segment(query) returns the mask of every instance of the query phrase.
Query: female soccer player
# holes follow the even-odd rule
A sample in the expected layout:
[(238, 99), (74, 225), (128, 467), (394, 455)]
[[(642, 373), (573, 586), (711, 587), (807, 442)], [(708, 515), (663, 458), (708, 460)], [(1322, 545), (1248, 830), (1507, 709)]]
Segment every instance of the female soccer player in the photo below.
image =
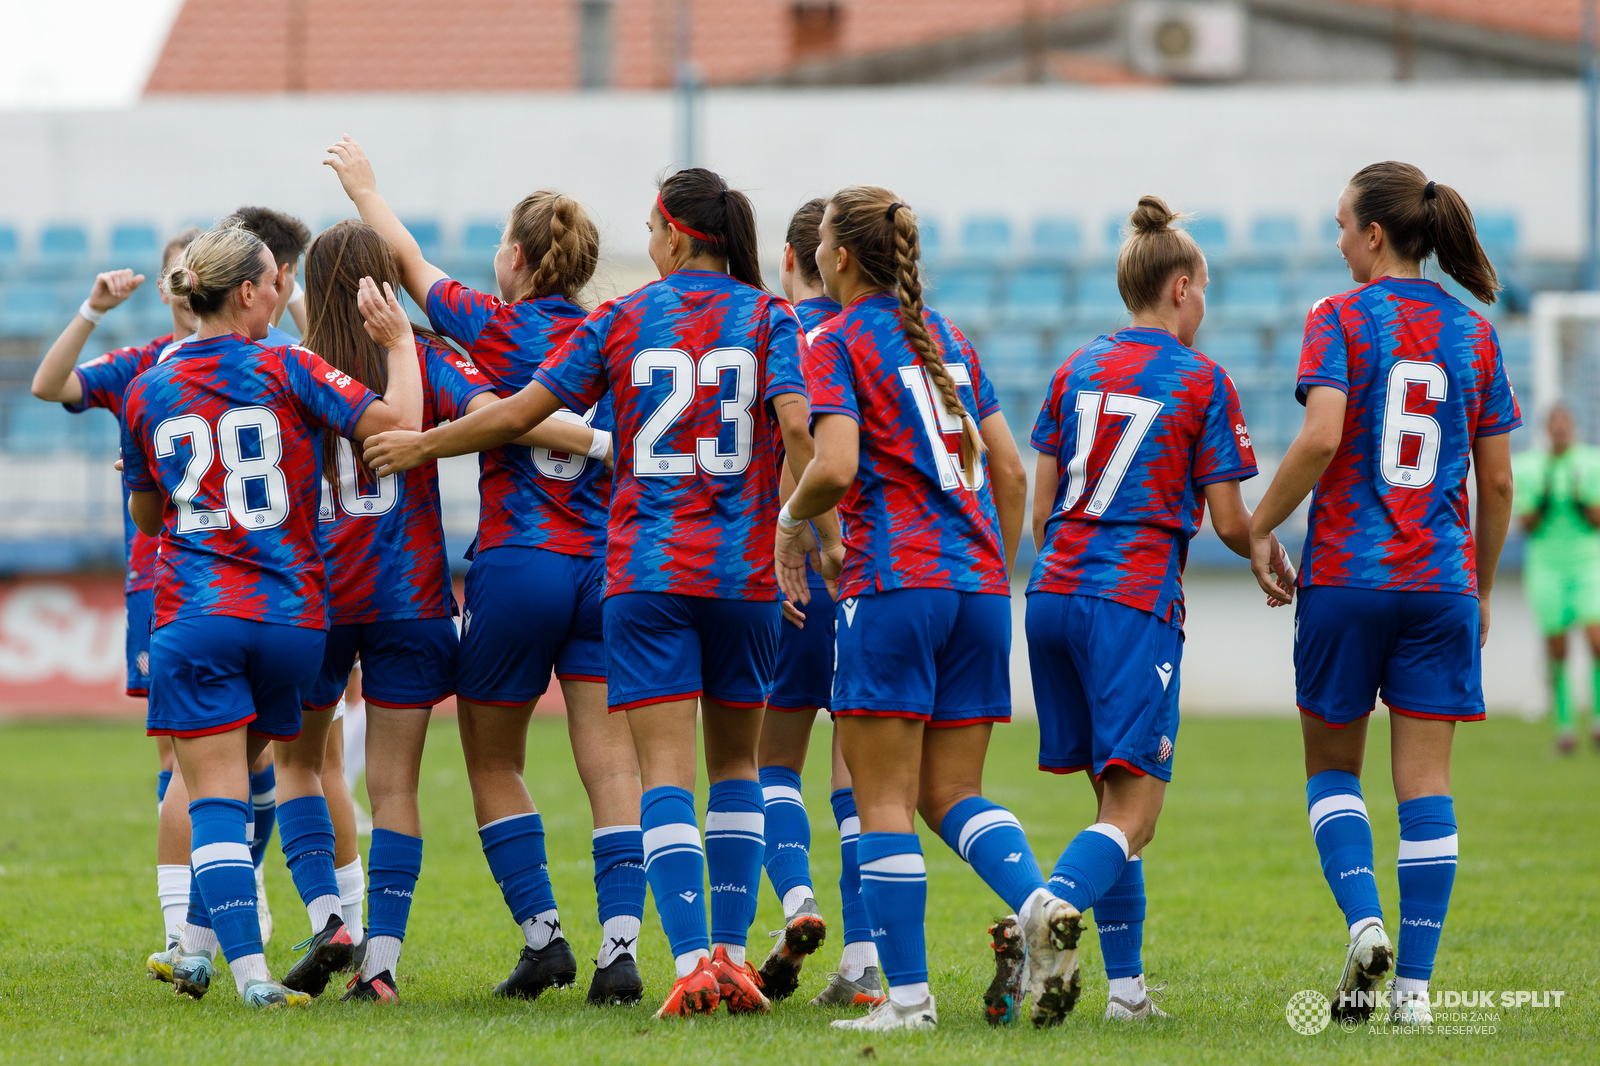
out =
[[(886, 188), (853, 185), (828, 201), (817, 258), (824, 286), (846, 309), (813, 336), (804, 372), (811, 389), (817, 452), (778, 519), (775, 558), (785, 594), (803, 605), (809, 601), (803, 545), (804, 523), (839, 503), (848, 540), (837, 613), (837, 657), (832, 704), (862, 823), (858, 849), (863, 901), (889, 986), (889, 998), (862, 1018), (836, 1021), (834, 1027), (864, 1030), (921, 1029), (937, 1025), (935, 1001), (928, 987), (923, 925), (927, 889), (924, 863), (913, 820), (917, 812), (1021, 915), (1031, 959), (1042, 980), (1074, 957), (1080, 916), (1048, 891), (1019, 823), (1007, 810), (981, 797), (982, 766), (993, 722), (1010, 720), (1008, 570), (1020, 537), (1026, 491), (1026, 473), (971, 344), (942, 317), (922, 306), (917, 222), (914, 213)], [(998, 987), (987, 998), (991, 1018), (1009, 1017), (1017, 1005)]]
[[(475, 451), (515, 438), (563, 407), (583, 411), (611, 396), (620, 443), (609, 513), (604, 621), (609, 708), (626, 713), (643, 776), (642, 819), (646, 872), (680, 975), (657, 1016), (709, 1013), (725, 1000), (733, 1012), (771, 1009), (743, 952), (755, 909), (763, 852), (763, 800), (755, 761), (762, 709), (770, 692), (780, 617), (776, 585), (766, 558), (766, 524), (777, 511), (778, 448), (794, 458), (810, 449), (802, 405), (783, 406), (806, 395), (799, 368), (800, 327), (789, 306), (761, 289), (754, 215), (748, 200), (712, 172), (695, 167), (664, 180), (649, 218), (649, 254), (663, 277), (594, 310), (524, 391), (446, 428), (374, 441), (367, 459), (379, 470), (410, 467), (433, 446)], [(697, 703), (703, 714), (710, 801), (703, 852), (693, 804)], [(825, 547), (838, 548), (825, 518), (818, 533)], [(705, 873), (710, 866), (710, 935), (706, 926)]]
[[(1320, 301), (1307, 316), (1297, 390), (1307, 416), (1251, 521), (1252, 567), (1269, 597), (1274, 596), (1269, 535), (1315, 486), (1299, 579), (1295, 653), (1296, 685), (1305, 751), (1309, 816), (1324, 873), (1349, 925), (1350, 943), (1332, 1008), (1337, 1017), (1367, 1018), (1377, 1004), (1373, 989), (1395, 962), (1375, 884), (1372, 836), (1359, 780), (1375, 693), (1389, 706), (1393, 781), (1400, 810), (1399, 881), (1401, 924), (1397, 976), (1387, 1009), (1398, 1024), (1432, 1024), (1427, 989), (1456, 871), (1457, 830), (1448, 777), (1454, 724), (1484, 719), (1480, 648), (1489, 631), (1489, 595), (1510, 519), (1512, 491), (1508, 433), (1522, 423), (1494, 331), (1484, 319), (1420, 274), (1429, 255), (1480, 301), (1493, 302), (1499, 282), (1477, 239), (1471, 212), (1460, 195), (1409, 164), (1383, 161), (1358, 171), (1337, 200), (1338, 247), (1360, 288)], [(1477, 486), (1476, 523), (1469, 525), (1466, 482), (1470, 465)]]
[[(1032, 532), (1039, 551), (1028, 588), (1027, 635), (1041, 730), (1040, 769), (1059, 774), (1089, 770), (1098, 801), (1097, 821), (1073, 840), (1053, 871), (1049, 887), (1081, 913), (1093, 907), (1111, 988), (1105, 1018), (1131, 1020), (1165, 1015), (1147, 994), (1140, 957), (1145, 906), (1142, 851), (1153, 836), (1175, 754), (1185, 611), (1181, 575), (1188, 547), (1209, 504), (1213, 529), (1236, 554), (1249, 557), (1249, 517), (1238, 486), (1258, 471), (1233, 384), (1221, 367), (1191, 347), (1204, 314), (1208, 267), (1200, 249), (1160, 198), (1141, 197), (1118, 257), (1118, 288), (1132, 316), (1132, 325), (1082, 347), (1057, 371), (1031, 437), (1038, 455)], [(1069, 1010), (1081, 986), (1075, 972), (1064, 982)], [(1279, 547), (1273, 559), (1280, 575), (1292, 573)]]
[[(356, 459), (346, 439), (324, 436), (320, 517), (333, 618), (321, 671), (306, 700), (307, 708), (326, 712), (343, 697), (357, 655), (362, 660), (361, 692), (374, 726), (369, 736), (368, 793), (372, 803), (368, 945), (360, 971), (344, 999), (397, 1002), (395, 974), (423, 852), (416, 789), (431, 707), (455, 691), (459, 643), (452, 618), (455, 608), (444, 544), (435, 467), (433, 463), (396, 477), (377, 479)], [(359, 302), (363, 277), (400, 287), (400, 273), (387, 243), (370, 225), (346, 220), (319, 234), (307, 254), (308, 328), (305, 343), (338, 370), (378, 392), (384, 388), (387, 354), (365, 330)], [(424, 334), (416, 343), (423, 393), (422, 426), (464, 416), (474, 401), (493, 402), (492, 389), (480, 372), (436, 336)]]
[[(635, 959), (645, 897), (639, 771), (626, 721), (606, 714), (606, 667), (601, 626), (605, 518), (612, 477), (603, 462), (610, 448), (611, 403), (602, 397), (480, 456), (480, 522), (466, 584), (458, 691), (458, 720), (483, 850), (525, 942), (518, 962), (498, 994), (533, 999), (549, 987), (563, 987), (576, 980), (577, 959), (563, 935), (546, 865), (543, 824), (523, 780), (527, 730), (533, 709), (554, 671), (562, 685), (575, 759), (590, 799), (594, 822), (593, 851), (602, 940), (588, 997), (591, 1003), (634, 1003), (644, 994)], [(359, 145), (347, 139), (330, 149), (332, 166), (364, 219), (387, 238), (408, 290), (426, 309), (433, 326), (471, 352), (473, 364), (503, 396), (513, 394), (566, 340), (585, 314), (575, 301), (599, 262), (599, 232), (578, 201), (553, 192), (535, 192), (514, 207), (494, 263), (501, 298), (473, 291), (432, 266), (377, 191), (372, 167)], [(462, 450), (439, 450), (421, 462), (467, 452)], [(531, 601), (543, 605), (535, 617), (526, 612)]]
[[(140, 346), (117, 349), (79, 366), (74, 365), (93, 331), (108, 311), (125, 301), (146, 279), (129, 269), (97, 274), (93, 287), (73, 319), (49, 349), (34, 374), (31, 393), (45, 402), (60, 403), (76, 414), (99, 406), (121, 420), (124, 395), (132, 380), (153, 364), (175, 337), (186, 337), (195, 330), (195, 320), (185, 301), (159, 293), (172, 314), (173, 332)], [(133, 698), (148, 695), (148, 658), (157, 540), (141, 533), (124, 507), (124, 536), (126, 565), (126, 693)], [(190, 894), (187, 818), (182, 820), (182, 832), (163, 832), (157, 836), (157, 893), (164, 920), (167, 946), (170, 950), (180, 933)], [(158, 817), (173, 775), (174, 761), (170, 739), (159, 736)], [(170, 239), (162, 252), (162, 273), (201, 232), (190, 228)]]
[[(277, 271), (265, 244), (240, 228), (224, 228), (197, 238), (165, 278), (168, 294), (186, 299), (199, 320), (199, 336), (135, 379), (125, 398), (122, 448), (130, 512), (145, 535), (160, 535), (151, 655), (150, 733), (171, 736), (190, 796), (194, 893), (171, 973), (178, 990), (199, 998), (209, 987), (214, 953), (220, 944), (247, 1005), (304, 1005), (350, 957), (350, 939), (342, 933), (332, 862), (332, 828), (323, 805), (320, 825), (307, 812), (294, 829), (284, 819), (283, 846), (317, 927), (324, 929), (282, 985), (271, 979), (262, 952), (247, 836), (250, 763), (270, 740), (292, 740), (302, 733), (301, 701), (322, 659), (329, 614), (316, 523), (322, 427), (359, 438), (383, 429), (414, 428), (420, 423), (421, 391), (410, 327), (392, 292), (380, 294), (370, 279), (363, 284), (362, 308), (370, 334), (391, 353), (384, 401), (304, 348), (266, 348), (258, 344), (279, 295)], [(291, 796), (317, 796), (320, 782), (297, 758), (280, 759), (280, 783)]]

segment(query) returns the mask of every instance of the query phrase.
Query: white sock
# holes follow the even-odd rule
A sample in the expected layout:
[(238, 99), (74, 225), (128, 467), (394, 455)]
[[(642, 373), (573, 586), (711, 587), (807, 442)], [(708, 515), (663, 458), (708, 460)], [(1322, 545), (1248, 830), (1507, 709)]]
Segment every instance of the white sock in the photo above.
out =
[(552, 940), (561, 937), (561, 926), (557, 909), (551, 909), (540, 913), (522, 923), (526, 945), (535, 951), (543, 950)]
[(207, 951), (215, 955), (219, 948), (219, 941), (213, 928), (191, 924), (186, 924), (181, 935), (180, 950), (187, 955)]
[(638, 959), (637, 942), (641, 927), (640, 918), (629, 915), (611, 917), (604, 922), (602, 930), (601, 944), (596, 960), (597, 969), (605, 969), (619, 954), (628, 953)]
[(247, 983), (252, 980), (271, 980), (271, 975), (262, 953), (257, 953), (234, 960), (229, 960), (229, 966), (235, 980), (237, 991), (242, 994)]
[(398, 937), (379, 935), (369, 938), (361, 975), (363, 980), (369, 980), (387, 970), (393, 978), (396, 974), (403, 941)]
[(1137, 1004), (1146, 998), (1145, 976), (1141, 974), (1135, 977), (1127, 978), (1112, 978), (1109, 982), (1109, 995), (1131, 1004)]
[(312, 928), (313, 935), (320, 933), (327, 925), (329, 918), (338, 915), (342, 918), (339, 895), (328, 894), (316, 898), (307, 905), (307, 910)]
[(859, 981), (864, 974), (866, 968), (879, 966), (878, 952), (874, 940), (846, 943), (841, 954), (839, 966), (839, 973), (848, 980)]
[(365, 767), (366, 758), (365, 745), (367, 720), (364, 700), (359, 699), (347, 707), (341, 722), (344, 744), (344, 775), (348, 789), (353, 791)]
[(1017, 915), (1019, 925), (1025, 929), (1035, 907), (1039, 903), (1054, 898), (1053, 894), (1046, 887), (1035, 890), (1023, 903), (1019, 909)]
[(365, 936), (362, 912), (366, 886), (362, 861), (359, 855), (354, 861), (335, 870), (339, 894), (341, 916), (349, 931), (353, 945), (359, 945)]
[(808, 899), (814, 898), (814, 891), (811, 885), (803, 885), (793, 888), (784, 894), (782, 905), (786, 923), (790, 920), (804, 903)]
[(1401, 996), (1427, 999), (1429, 991), (1429, 980), (1400, 977), (1395, 978), (1395, 992)]
[(681, 979), (693, 971), (701, 959), (709, 957), (709, 952), (704, 949), (695, 949), (674, 957), (674, 962), (677, 977)]
[(742, 966), (746, 958), (746, 946), (723, 943), (712, 943), (713, 953), (718, 946), (724, 948), (730, 960), (737, 966)]
[(890, 986), (889, 995), (892, 1002), (901, 1007), (913, 1007), (921, 1004), (929, 998), (929, 986), (926, 981), (912, 984)]
[(1349, 927), (1349, 932), (1350, 942), (1354, 943), (1360, 932), (1370, 925), (1375, 925), (1382, 926), (1382, 921), (1380, 918), (1368, 917), (1359, 920)]
[(162, 911), (168, 941), (181, 934), (186, 916), (191, 888), (191, 870), (190, 865), (157, 865), (157, 888), (159, 904)]

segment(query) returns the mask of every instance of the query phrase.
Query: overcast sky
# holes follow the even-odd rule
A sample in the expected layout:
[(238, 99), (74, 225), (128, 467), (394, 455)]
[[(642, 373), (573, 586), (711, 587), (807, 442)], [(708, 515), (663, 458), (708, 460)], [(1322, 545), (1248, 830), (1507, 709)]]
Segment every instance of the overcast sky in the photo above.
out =
[(0, 38), (4, 39), (5, 58), (0, 63), (0, 109), (37, 108), (116, 107), (132, 104), (138, 97), (182, 0), (0, 0)]

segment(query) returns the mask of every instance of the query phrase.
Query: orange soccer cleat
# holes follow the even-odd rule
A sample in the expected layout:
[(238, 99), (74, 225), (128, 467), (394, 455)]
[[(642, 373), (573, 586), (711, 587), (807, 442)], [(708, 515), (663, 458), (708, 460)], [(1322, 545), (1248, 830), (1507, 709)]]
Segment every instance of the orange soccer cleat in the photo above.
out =
[(655, 1018), (680, 1017), (714, 1013), (721, 999), (721, 987), (710, 958), (701, 958), (690, 973), (678, 979), (674, 984), (661, 1008), (656, 1013)]
[(711, 958), (711, 967), (719, 984), (721, 999), (726, 1002), (730, 1013), (771, 1013), (771, 1002), (762, 992), (762, 978), (748, 962), (741, 965), (734, 964), (723, 946), (718, 946)]

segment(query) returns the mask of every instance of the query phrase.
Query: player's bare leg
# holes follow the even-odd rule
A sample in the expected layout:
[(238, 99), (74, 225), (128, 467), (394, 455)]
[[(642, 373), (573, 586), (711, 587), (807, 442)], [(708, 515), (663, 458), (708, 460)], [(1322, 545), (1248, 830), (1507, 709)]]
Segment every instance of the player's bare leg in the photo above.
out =
[(1556, 734), (1555, 745), (1560, 754), (1569, 754), (1577, 749), (1578, 715), (1574, 713), (1570, 692), (1567, 667), (1568, 645), (1567, 632), (1546, 634), (1545, 647), (1548, 683), (1551, 691), (1553, 725)]
[(326, 801), (335, 836), (334, 854), (335, 876), (339, 891), (341, 914), (355, 948), (351, 965), (359, 970), (364, 954), (364, 935), (363, 907), (366, 885), (359, 843), (360, 830), (355, 804), (345, 776), (344, 734), (341, 720), (335, 720), (329, 727), (321, 774), (322, 791)]
[(807, 755), (818, 708), (766, 710), (758, 744), (758, 765), (764, 796), (789, 796), (767, 802), (765, 867), (781, 899), (785, 926), (769, 934), (778, 940), (759, 969), (765, 993), (775, 1001), (786, 998), (797, 990), (805, 958), (818, 949), (825, 940), (827, 927), (822, 917), (809, 876), (810, 829), (804, 803), (785, 790), (798, 787)]

